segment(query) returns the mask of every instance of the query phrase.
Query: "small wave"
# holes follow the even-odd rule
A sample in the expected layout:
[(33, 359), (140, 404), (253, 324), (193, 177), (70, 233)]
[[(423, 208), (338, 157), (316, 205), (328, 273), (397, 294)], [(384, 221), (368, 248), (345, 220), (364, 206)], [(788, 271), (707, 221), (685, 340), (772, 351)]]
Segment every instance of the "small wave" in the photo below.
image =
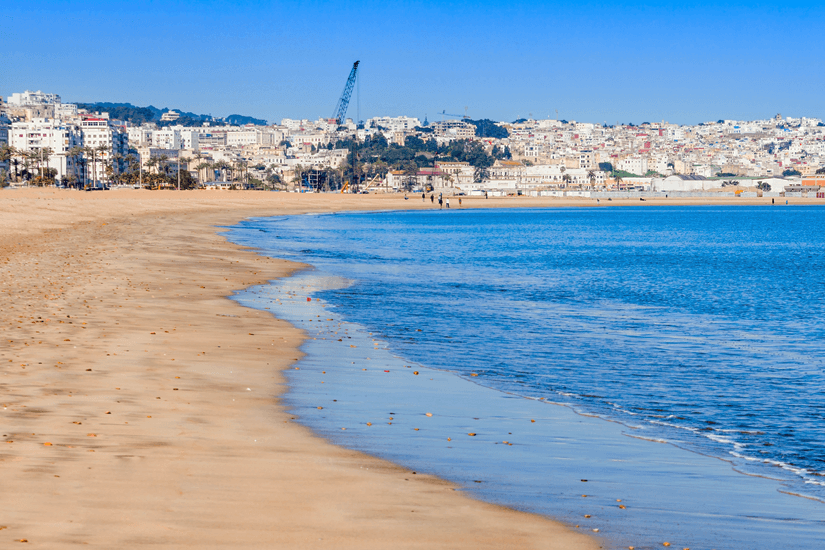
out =
[(748, 462), (757, 463), (768, 464), (793, 473), (802, 478), (805, 483), (811, 485), (825, 486), (825, 482), (818, 481), (809, 477), (811, 475), (822, 475), (818, 473), (805, 468), (798, 467), (787, 463), (766, 458), (758, 458), (749, 456), (733, 451), (729, 451), (729, 454), (737, 458), (743, 459)]

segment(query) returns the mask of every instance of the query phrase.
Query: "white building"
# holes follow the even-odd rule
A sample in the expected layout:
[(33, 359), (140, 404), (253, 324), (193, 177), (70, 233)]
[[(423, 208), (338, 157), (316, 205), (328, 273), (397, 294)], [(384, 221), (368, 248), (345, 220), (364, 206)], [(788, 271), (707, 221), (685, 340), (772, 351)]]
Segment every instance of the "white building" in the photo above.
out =
[(161, 119), (161, 121), (174, 121), (178, 120), (181, 116), (179, 112), (173, 110), (162, 114)]
[(111, 181), (106, 167), (110, 165), (113, 173), (120, 173), (123, 168), (123, 159), (129, 151), (128, 134), (125, 128), (114, 125), (109, 119), (91, 115), (82, 115), (80, 124), (81, 138), (80, 146), (96, 150), (95, 155), (85, 154), (85, 179), (89, 182)]
[(57, 172), (56, 177), (62, 179), (75, 174), (75, 158), (69, 155), (72, 148), (81, 145), (82, 138), (78, 130), (75, 126), (51, 119), (38, 119), (31, 122), (19, 122), (13, 123), (8, 138), (11, 146), (21, 153), (39, 152), (44, 154), (43, 158), (43, 167), (54, 168)]
[(398, 132), (412, 130), (416, 127), (422, 126), (420, 120), (413, 117), (399, 116), (397, 117), (375, 117), (368, 120), (364, 126), (371, 127), (380, 127), (391, 132)]
[(152, 145), (156, 148), (172, 150), (177, 150), (182, 148), (180, 131), (172, 128), (166, 128), (152, 131)]
[(644, 176), (648, 171), (649, 166), (647, 157), (636, 155), (623, 158), (618, 164), (618, 169), (640, 176)]
[(16, 106), (18, 107), (34, 105), (50, 105), (60, 103), (62, 103), (59, 95), (55, 94), (47, 94), (40, 91), (34, 92), (27, 90), (22, 93), (14, 93), (7, 98), (7, 103), (11, 106)]
[(435, 135), (440, 137), (444, 137), (452, 139), (471, 139), (475, 137), (475, 131), (476, 129), (474, 125), (458, 120), (448, 120), (444, 121), (432, 123)]

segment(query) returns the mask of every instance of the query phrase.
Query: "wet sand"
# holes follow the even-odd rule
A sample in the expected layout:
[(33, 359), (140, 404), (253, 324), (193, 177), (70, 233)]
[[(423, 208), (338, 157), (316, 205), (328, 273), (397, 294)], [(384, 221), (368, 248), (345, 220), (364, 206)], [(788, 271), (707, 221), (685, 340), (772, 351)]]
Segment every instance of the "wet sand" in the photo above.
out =
[[(292, 367), (304, 334), (287, 323), (225, 298), (234, 291), (291, 274), (299, 264), (266, 258), (226, 242), (217, 228), (254, 216), (363, 209), (433, 208), (429, 202), (395, 196), (312, 195), (252, 192), (184, 192), (114, 191), (102, 193), (21, 189), (0, 191), (0, 345), (2, 418), (0, 440), (0, 547), (25, 539), (30, 547), (61, 548), (85, 544), (106, 549), (159, 545), (178, 547), (317, 548), (599, 548), (600, 540), (573, 532), (561, 523), (472, 500), (441, 479), (411, 473), (396, 465), (334, 446), (292, 421), (279, 397), (285, 392), (283, 370)], [(464, 199), (464, 207), (594, 205), (594, 199), (520, 198)], [(717, 204), (766, 204), (770, 199), (718, 199)], [(643, 204), (709, 204), (708, 199), (649, 201)], [(612, 205), (635, 204), (639, 201), (612, 201)]]

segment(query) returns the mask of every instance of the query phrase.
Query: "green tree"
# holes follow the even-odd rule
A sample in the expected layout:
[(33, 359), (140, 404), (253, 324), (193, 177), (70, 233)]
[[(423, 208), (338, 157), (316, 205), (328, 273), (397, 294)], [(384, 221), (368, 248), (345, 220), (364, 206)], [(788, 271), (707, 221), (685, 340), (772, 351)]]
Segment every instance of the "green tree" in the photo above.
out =
[[(202, 172), (206, 174), (208, 169), (212, 166), (210, 163), (206, 162), (200, 162), (196, 167), (196, 168), (198, 172), (198, 177), (202, 183), (206, 180), (201, 176)], [(212, 178), (211, 177), (210, 182)]]
[[(9, 163), (9, 166), (11, 166), (11, 160), (15, 157), (16, 153), (16, 149), (14, 147), (4, 144), (0, 146), (0, 163)], [(5, 187), (10, 175), (10, 170), (4, 173), (3, 176), (2, 181), (0, 181), (0, 185)]]
[[(99, 144), (95, 149), (97, 156), (101, 161), (105, 167), (111, 159), (111, 147), (106, 144)], [(105, 168), (104, 171), (105, 174)]]

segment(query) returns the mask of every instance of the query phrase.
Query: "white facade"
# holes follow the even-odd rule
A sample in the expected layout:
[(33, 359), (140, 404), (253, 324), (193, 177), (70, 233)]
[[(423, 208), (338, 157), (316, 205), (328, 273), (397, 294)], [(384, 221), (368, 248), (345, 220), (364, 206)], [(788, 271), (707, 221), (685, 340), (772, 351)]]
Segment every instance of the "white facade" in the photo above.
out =
[(22, 93), (14, 93), (7, 98), (7, 103), (11, 106), (47, 105), (61, 103), (61, 99), (59, 95), (55, 94), (47, 94), (40, 91), (35, 92), (27, 90)]
[(69, 155), (72, 148), (81, 144), (81, 137), (76, 127), (53, 119), (39, 119), (31, 122), (14, 122), (9, 133), (9, 144), (19, 152), (38, 152), (50, 150), (48, 158), (44, 157), (44, 166), (57, 170), (57, 177), (63, 179), (74, 172), (76, 160)]
[(416, 127), (421, 125), (420, 119), (404, 116), (399, 116), (397, 117), (375, 117), (368, 120), (365, 125), (366, 126), (378, 127), (379, 126), (391, 132), (396, 132), (408, 130), (412, 130)]
[(152, 145), (156, 148), (172, 150), (177, 150), (181, 148), (181, 138), (180, 131), (175, 129), (167, 128), (165, 129), (160, 129), (152, 131)]
[(85, 171), (85, 179), (89, 182), (111, 181), (106, 169), (108, 164), (112, 163), (112, 168), (115, 173), (119, 173), (123, 168), (121, 159), (128, 153), (129, 146), (128, 141), (128, 134), (124, 128), (113, 125), (108, 119), (92, 116), (84, 116), (80, 123), (81, 137), (81, 146), (97, 150), (94, 155), (86, 154)]
[(435, 135), (441, 137), (445, 137), (453, 139), (471, 139), (475, 137), (475, 126), (466, 122), (455, 120), (447, 120), (440, 122), (436, 122), (431, 125), (433, 127)]
[(639, 176), (643, 176), (647, 173), (649, 164), (648, 163), (648, 158), (644, 156), (638, 156), (634, 155), (621, 160), (619, 163), (618, 169), (635, 174)]

